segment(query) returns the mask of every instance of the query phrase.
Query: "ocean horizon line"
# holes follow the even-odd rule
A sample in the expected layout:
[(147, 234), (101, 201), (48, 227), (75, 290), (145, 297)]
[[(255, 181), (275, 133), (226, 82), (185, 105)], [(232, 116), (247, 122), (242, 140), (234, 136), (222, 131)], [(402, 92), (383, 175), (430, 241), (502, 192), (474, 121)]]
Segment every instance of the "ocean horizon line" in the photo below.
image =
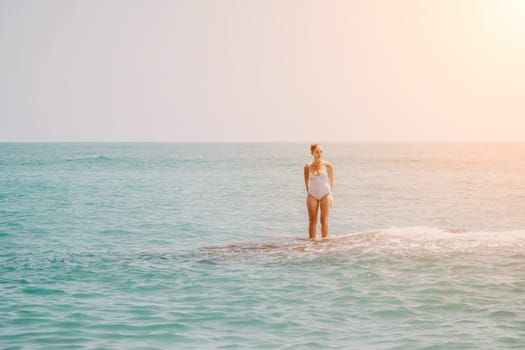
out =
[(321, 141), (314, 140), (312, 141), (218, 141), (214, 140), (206, 141), (158, 141), (148, 140), (142, 141), (124, 140), (92, 141), (78, 141), (50, 140), (46, 141), (30, 140), (23, 141), (0, 141), (0, 144), (309, 144), (313, 143), (330, 144), (525, 144), (525, 141)]

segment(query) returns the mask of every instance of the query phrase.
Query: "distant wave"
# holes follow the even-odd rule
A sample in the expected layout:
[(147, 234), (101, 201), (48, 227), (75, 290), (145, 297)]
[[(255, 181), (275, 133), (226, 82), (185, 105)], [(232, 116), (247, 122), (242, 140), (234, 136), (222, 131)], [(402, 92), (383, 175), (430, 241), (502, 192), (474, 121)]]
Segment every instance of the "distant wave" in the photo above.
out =
[(97, 155), (87, 156), (71, 158), (68, 158), (63, 161), (68, 162), (105, 162), (110, 161), (114, 162), (143, 163), (163, 165), (175, 165), (183, 163), (200, 162), (207, 161), (203, 156), (183, 158), (162, 158), (156, 159), (137, 157), (113, 157), (99, 154)]
[(66, 156), (62, 157), (37, 158), (21, 159), (0, 159), (0, 165), (5, 166), (29, 166), (33, 167), (44, 166), (53, 166), (63, 164), (84, 164), (88, 165), (109, 164), (126, 164), (134, 166), (139, 165), (145, 165), (159, 167), (173, 167), (187, 164), (213, 162), (214, 160), (207, 159), (205, 156), (201, 155), (185, 157), (186, 156), (179, 156), (151, 158), (146, 155), (137, 157), (118, 155), (95, 154), (78, 155), (71, 157)]
[(64, 161), (68, 162), (73, 162), (100, 161), (107, 161), (112, 160), (112, 158), (102, 155), (95, 155), (91, 156), (87, 156), (81, 157), (69, 158)]
[(28, 166), (32, 167), (49, 166), (53, 166), (64, 163), (69, 164), (95, 164), (101, 162), (105, 162), (117, 160), (120, 158), (113, 158), (100, 154), (96, 154), (98, 155), (82, 156), (70, 158), (52, 158), (36, 159), (38, 158), (30, 159), (22, 159), (0, 160), (0, 165), (13, 166)]

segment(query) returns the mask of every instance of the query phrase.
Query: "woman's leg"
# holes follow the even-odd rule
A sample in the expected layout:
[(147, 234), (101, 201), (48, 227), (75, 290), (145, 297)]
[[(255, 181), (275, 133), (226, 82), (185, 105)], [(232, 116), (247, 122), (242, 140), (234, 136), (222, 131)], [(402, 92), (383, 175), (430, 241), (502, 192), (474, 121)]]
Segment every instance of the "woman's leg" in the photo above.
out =
[(328, 219), (332, 204), (333, 199), (331, 194), (330, 194), (326, 196), (320, 201), (321, 215), (320, 213), (321, 228), (321, 232), (322, 238), (327, 238), (328, 234), (329, 225), (328, 224)]
[(309, 222), (309, 238), (311, 239), (315, 239), (316, 235), (316, 230), (319, 202), (314, 197), (308, 194), (306, 200), (306, 205), (308, 210)]

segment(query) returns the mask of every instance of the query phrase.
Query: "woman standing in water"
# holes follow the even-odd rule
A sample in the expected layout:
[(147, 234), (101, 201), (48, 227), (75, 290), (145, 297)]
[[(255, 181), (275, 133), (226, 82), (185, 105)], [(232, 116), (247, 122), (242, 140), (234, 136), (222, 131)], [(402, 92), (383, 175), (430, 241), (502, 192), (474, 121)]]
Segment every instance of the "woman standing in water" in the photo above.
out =
[(320, 207), (321, 234), (323, 239), (328, 237), (328, 218), (330, 210), (332, 206), (333, 174), (333, 167), (329, 162), (323, 161), (322, 157), (323, 151), (319, 144), (311, 144), (310, 149), (313, 159), (311, 163), (304, 164), (304, 177), (307, 193), (306, 206), (307, 206), (309, 218), (309, 239), (316, 239), (316, 230), (318, 213)]

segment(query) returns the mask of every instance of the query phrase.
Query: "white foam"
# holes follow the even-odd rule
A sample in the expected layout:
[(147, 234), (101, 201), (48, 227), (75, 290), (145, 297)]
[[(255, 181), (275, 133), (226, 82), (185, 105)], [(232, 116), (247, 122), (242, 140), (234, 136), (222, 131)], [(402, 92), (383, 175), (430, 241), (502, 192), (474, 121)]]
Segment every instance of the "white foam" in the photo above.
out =
[(493, 231), (472, 231), (457, 229), (440, 229), (428, 227), (409, 227), (403, 228), (391, 227), (391, 228), (379, 230), (381, 237), (388, 239), (398, 238), (404, 240), (419, 242), (444, 241), (455, 242), (496, 243), (511, 243), (520, 242), (525, 243), (525, 230)]
[[(361, 243), (365, 241), (372, 247), (384, 249), (393, 249), (407, 251), (414, 250), (439, 252), (474, 251), (478, 250), (486, 251), (492, 249), (502, 249), (520, 252), (525, 252), (525, 230), (495, 231), (471, 231), (455, 229), (441, 229), (429, 227), (406, 227), (402, 228), (394, 227), (367, 232), (347, 235), (343, 235), (335, 239), (350, 240), (354, 238)], [(363, 240), (363, 236), (369, 238)]]
[(303, 237), (274, 237), (251, 241), (246, 241), (228, 245), (202, 248), (200, 250), (208, 253), (228, 256), (249, 255), (257, 255), (285, 257), (293, 257), (309, 255), (322, 255), (338, 253), (376, 254), (392, 256), (398, 254), (405, 256), (410, 255), (422, 255), (426, 256), (437, 254), (462, 253), (489, 255), (496, 255), (500, 253), (511, 254), (525, 254), (525, 230), (501, 231), (479, 231), (451, 230), (428, 227), (390, 227), (392, 228), (346, 234), (335, 234), (324, 240), (310, 240)]

